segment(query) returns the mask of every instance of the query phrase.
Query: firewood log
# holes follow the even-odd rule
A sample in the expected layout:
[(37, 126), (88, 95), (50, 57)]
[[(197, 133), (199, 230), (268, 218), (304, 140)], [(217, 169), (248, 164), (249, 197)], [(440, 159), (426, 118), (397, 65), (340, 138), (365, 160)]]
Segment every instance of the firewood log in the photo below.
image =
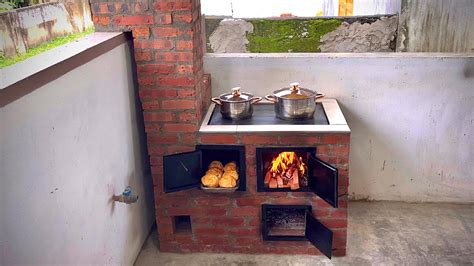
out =
[(275, 178), (271, 178), (269, 184), (269, 188), (277, 188), (277, 180)]
[(298, 171), (294, 171), (292, 178), (291, 187), (290, 185), (291, 190), (296, 190), (300, 188), (299, 183)]
[(264, 184), (268, 185), (270, 181), (270, 180), (272, 177), (272, 173), (269, 171), (268, 171), (265, 176), (264, 180)]
[(277, 178), (277, 184), (278, 188), (283, 188), (283, 181), (282, 177), (278, 175)]

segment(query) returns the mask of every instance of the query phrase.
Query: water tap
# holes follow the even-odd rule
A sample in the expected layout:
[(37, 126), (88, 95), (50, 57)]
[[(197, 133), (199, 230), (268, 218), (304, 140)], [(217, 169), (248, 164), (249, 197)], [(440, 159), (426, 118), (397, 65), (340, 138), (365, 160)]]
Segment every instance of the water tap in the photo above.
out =
[(113, 195), (113, 199), (114, 201), (123, 202), (127, 204), (129, 204), (134, 203), (138, 201), (138, 195), (133, 195), (132, 190), (133, 189), (129, 186), (127, 186), (121, 195)]

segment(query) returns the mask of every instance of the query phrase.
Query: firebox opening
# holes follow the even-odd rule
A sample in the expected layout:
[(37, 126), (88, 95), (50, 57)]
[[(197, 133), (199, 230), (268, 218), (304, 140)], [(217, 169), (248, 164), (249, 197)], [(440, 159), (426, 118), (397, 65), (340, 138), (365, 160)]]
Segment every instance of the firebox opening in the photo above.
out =
[(306, 220), (307, 213), (311, 211), (311, 206), (307, 205), (262, 205), (262, 232), (264, 240), (305, 240)]
[(277, 148), (257, 148), (257, 167), (258, 191), (310, 191), (308, 186), (309, 181), (308, 178), (310, 175), (308, 165), (309, 156), (315, 153), (315, 148), (281, 147)]
[(190, 216), (174, 216), (173, 218), (172, 216), (174, 227), (174, 233), (192, 233), (191, 222)]

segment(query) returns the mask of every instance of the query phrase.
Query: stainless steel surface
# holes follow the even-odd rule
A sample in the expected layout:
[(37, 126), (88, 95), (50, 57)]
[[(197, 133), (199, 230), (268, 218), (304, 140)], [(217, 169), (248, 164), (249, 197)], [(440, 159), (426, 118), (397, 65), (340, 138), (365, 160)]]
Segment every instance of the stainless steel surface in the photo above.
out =
[(322, 103), (329, 125), (274, 125), (270, 126), (266, 125), (209, 125), (209, 124), (214, 108), (217, 108), (216, 104), (211, 104), (202, 122), (199, 132), (204, 133), (224, 133), (263, 132), (308, 132), (331, 133), (350, 133), (351, 131), (337, 102), (335, 99), (319, 99), (316, 101)]
[(275, 113), (277, 117), (281, 119), (288, 120), (308, 119), (313, 117), (315, 110), (315, 101), (316, 99), (324, 97), (324, 94), (318, 93), (314, 91), (307, 89), (299, 87), (299, 83), (292, 83), (289, 88), (284, 88), (273, 92), (273, 95), (266, 95), (265, 98), (275, 104)]
[(253, 95), (248, 93), (243, 93), (240, 91), (240, 87), (232, 88), (232, 92), (223, 94), (218, 97), (211, 98), (211, 101), (219, 105), (221, 113), (224, 119), (240, 120), (247, 119), (251, 117), (253, 113), (252, 105), (262, 100), (262, 97), (253, 97)]

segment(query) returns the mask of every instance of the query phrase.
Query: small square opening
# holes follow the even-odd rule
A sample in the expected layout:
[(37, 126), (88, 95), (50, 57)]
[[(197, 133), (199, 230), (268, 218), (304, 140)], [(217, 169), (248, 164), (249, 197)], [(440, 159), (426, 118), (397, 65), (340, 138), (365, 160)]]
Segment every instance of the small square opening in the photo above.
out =
[(174, 216), (173, 219), (174, 229), (174, 233), (190, 233), (192, 232), (191, 221), (190, 216)]

